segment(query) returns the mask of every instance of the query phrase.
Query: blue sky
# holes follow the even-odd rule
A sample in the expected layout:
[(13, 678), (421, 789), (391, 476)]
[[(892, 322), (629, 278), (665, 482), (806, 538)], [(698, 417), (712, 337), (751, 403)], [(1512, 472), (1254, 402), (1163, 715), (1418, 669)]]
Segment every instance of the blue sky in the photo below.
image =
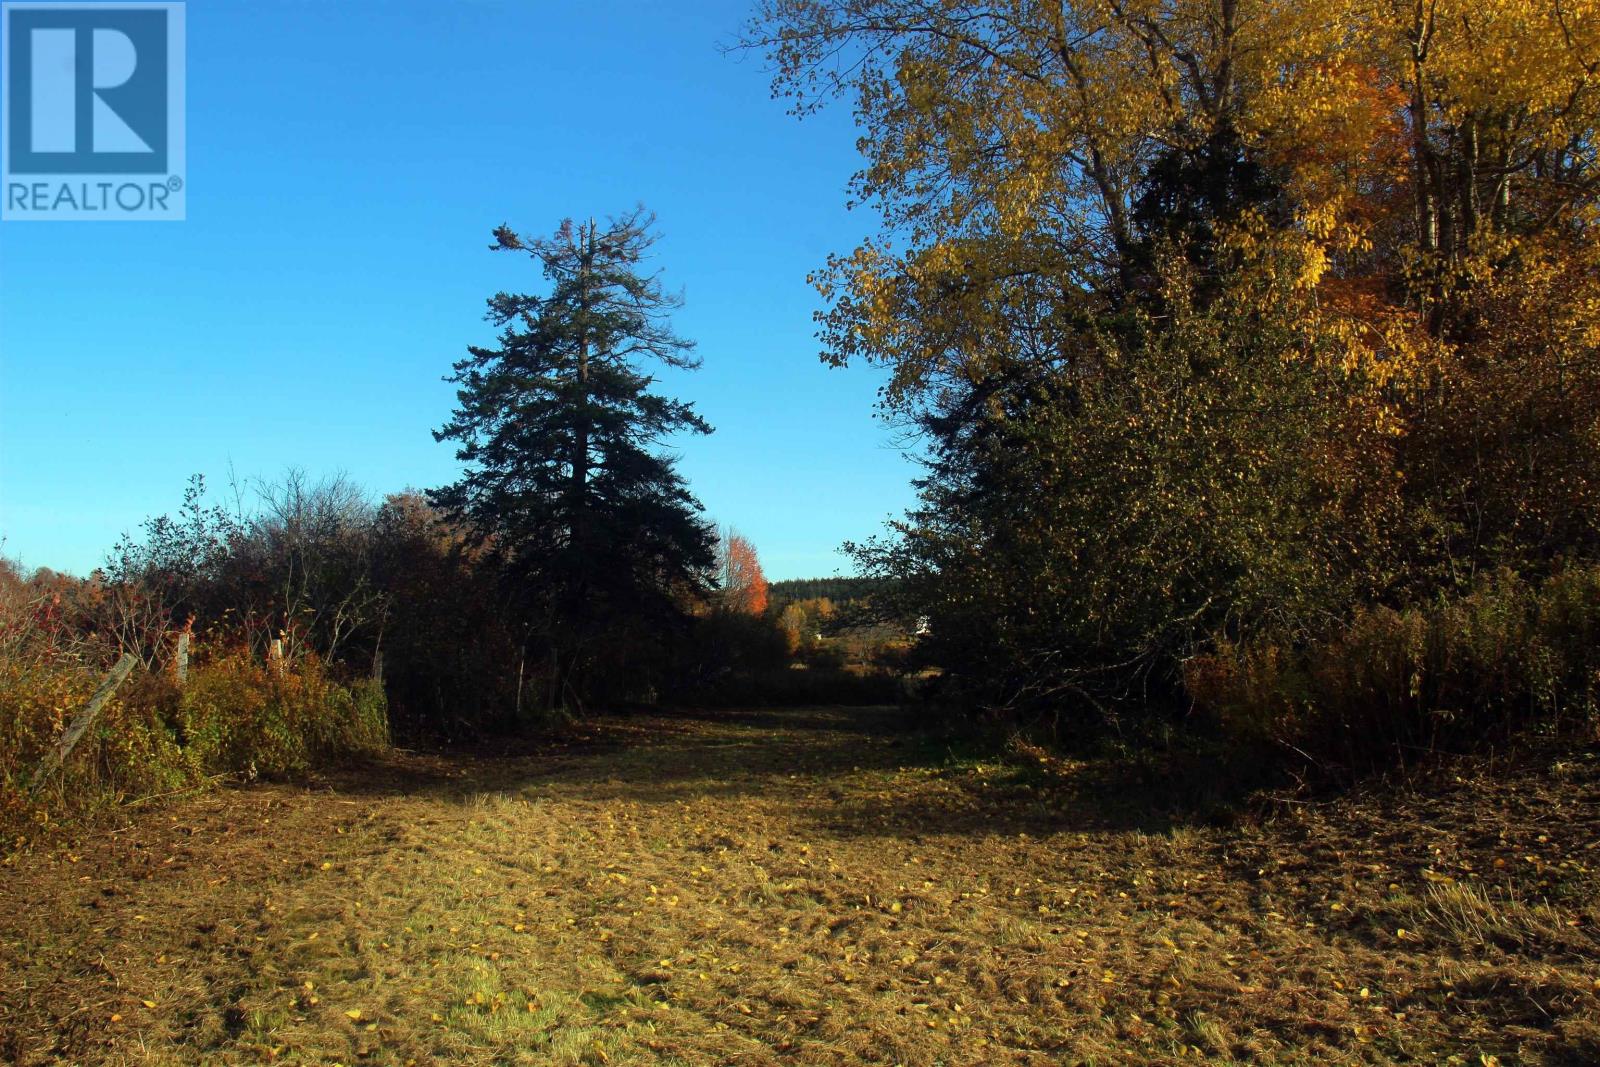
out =
[(699, 343), (704, 369), (667, 380), (667, 390), (693, 401), (718, 432), (682, 444), (682, 469), (713, 518), (736, 525), (756, 543), (771, 578), (847, 572), (839, 542), (870, 535), (910, 501), (910, 465), (872, 409), (881, 374), (867, 367), (832, 371), (818, 362), (807, 273), (870, 232), (872, 217), (845, 209), (844, 185), (858, 161), (847, 107), (798, 122), (770, 97), (761, 57), (721, 55), (749, 11), (742, 0), (685, 3), (440, 0), (432, 3), (193, 0), (188, 5), (188, 220), (180, 223), (6, 223), (0, 225), (0, 549), (25, 563), (84, 573), (145, 516), (175, 508), (188, 475), (203, 472), (218, 495), (231, 470), (242, 478), (271, 477), (294, 465), (315, 475), (343, 471), (375, 493), (446, 483), (457, 469), (450, 447), (431, 440), (454, 400), (442, 377), (467, 344), (492, 341), (482, 302), (497, 289), (537, 289), (543, 283), (530, 262), (485, 250), (496, 223), (547, 233), (563, 215), (612, 214), (642, 202), (660, 215), (659, 265), (688, 301), (675, 323)]

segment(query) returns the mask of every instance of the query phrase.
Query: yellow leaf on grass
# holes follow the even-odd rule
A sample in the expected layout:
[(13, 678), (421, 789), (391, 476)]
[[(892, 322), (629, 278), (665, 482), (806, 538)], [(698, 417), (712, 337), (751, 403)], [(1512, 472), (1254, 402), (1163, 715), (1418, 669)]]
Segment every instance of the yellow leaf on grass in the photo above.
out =
[(157, 1008), (157, 1003), (152, 1000), (145, 999), (140, 1002), (148, 1009), (153, 1009)]
[(344, 1012), (346, 1017), (352, 1020), (359, 1020), (362, 1016), (360, 1009), (351, 1009)]

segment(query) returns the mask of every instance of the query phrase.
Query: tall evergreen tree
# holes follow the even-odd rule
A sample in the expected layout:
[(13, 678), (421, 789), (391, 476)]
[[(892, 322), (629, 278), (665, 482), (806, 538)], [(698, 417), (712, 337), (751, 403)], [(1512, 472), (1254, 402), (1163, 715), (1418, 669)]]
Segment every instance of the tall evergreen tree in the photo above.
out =
[(488, 300), (487, 318), (501, 329), (498, 348), (469, 347), (469, 355), (453, 365), (459, 407), (435, 439), (456, 441), (466, 469), (459, 482), (431, 493), (434, 502), (465, 521), (501, 557), (531, 641), (541, 641), (550, 660), (553, 703), (582, 703), (599, 665), (646, 662), (639, 643), (657, 641), (681, 618), (684, 602), (702, 593), (713, 561), (714, 533), (662, 445), (671, 434), (712, 432), (690, 405), (652, 393), (654, 378), (641, 367), (651, 362), (685, 370), (699, 366), (691, 343), (673, 331), (668, 317), (682, 302), (642, 267), (655, 240), (653, 216), (640, 209), (605, 224), (563, 222), (551, 238), (528, 239), (502, 224), (490, 249), (529, 254), (551, 284), (548, 296), (500, 293)]

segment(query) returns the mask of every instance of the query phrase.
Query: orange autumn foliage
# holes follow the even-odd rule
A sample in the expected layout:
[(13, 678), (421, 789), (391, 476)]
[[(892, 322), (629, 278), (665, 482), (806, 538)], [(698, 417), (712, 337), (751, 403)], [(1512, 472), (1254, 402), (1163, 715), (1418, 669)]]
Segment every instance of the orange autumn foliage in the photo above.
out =
[(764, 613), (768, 605), (768, 584), (761, 567), (754, 545), (730, 527), (722, 534), (718, 549), (718, 578), (721, 588), (722, 604), (726, 609), (740, 614), (759, 615)]

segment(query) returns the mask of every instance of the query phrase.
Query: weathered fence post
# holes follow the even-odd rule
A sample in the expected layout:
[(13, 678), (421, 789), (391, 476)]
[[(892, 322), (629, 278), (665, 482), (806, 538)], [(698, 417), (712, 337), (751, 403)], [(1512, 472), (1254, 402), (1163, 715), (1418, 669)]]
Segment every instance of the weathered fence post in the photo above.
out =
[(36, 791), (51, 774), (62, 765), (109, 699), (138, 663), (138, 658), (131, 653), (124, 653), (82, 709), (68, 726), (56, 747), (49, 752), (36, 771), (29, 787), (29, 793)]
[(284, 644), (282, 638), (273, 638), (269, 650), (269, 666), (275, 674), (282, 675), (284, 668)]
[(177, 683), (180, 687), (187, 683), (191, 638), (190, 631), (186, 630), (178, 634), (177, 647), (175, 658), (175, 674)]

